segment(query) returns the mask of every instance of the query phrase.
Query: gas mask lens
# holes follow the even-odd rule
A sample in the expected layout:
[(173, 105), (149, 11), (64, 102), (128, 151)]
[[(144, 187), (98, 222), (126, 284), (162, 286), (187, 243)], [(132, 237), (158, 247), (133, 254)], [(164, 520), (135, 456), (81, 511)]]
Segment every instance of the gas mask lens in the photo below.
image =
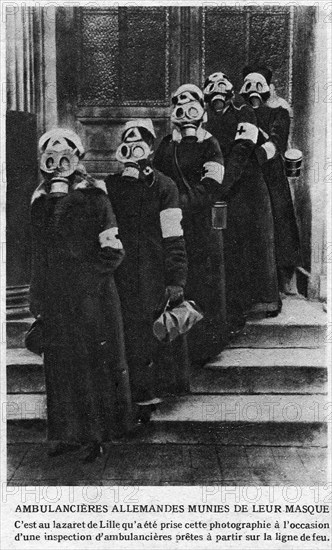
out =
[(47, 158), (46, 162), (46, 166), (48, 170), (52, 170), (54, 165), (54, 159), (52, 157), (48, 157), (50, 158)]
[(195, 119), (199, 116), (199, 112), (197, 108), (193, 106), (188, 109), (188, 114), (189, 118)]
[(125, 144), (123, 145), (121, 145), (119, 149), (119, 156), (120, 154), (123, 159), (129, 158), (130, 154), (130, 147), (129, 147)]
[(145, 151), (143, 147), (139, 145), (137, 146), (133, 146), (132, 151), (133, 157), (137, 159), (137, 160), (141, 159), (145, 157)]
[(70, 161), (67, 157), (63, 157), (60, 159), (60, 163), (59, 163), (61, 171), (68, 171), (70, 167)]

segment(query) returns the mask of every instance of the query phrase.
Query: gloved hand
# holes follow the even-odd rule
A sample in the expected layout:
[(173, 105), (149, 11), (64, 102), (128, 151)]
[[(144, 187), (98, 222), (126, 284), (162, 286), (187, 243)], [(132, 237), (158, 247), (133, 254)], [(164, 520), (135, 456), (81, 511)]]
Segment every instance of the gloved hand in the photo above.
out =
[(169, 300), (170, 305), (171, 304), (177, 302), (182, 302), (184, 298), (183, 289), (181, 286), (174, 285), (170, 285), (166, 287), (165, 296), (167, 300)]

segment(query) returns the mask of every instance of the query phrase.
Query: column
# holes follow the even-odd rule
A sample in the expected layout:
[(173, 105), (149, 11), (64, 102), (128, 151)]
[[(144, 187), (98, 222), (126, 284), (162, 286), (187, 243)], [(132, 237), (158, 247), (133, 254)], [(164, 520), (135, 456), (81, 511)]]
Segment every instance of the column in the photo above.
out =
[(315, 100), (311, 105), (310, 117), (313, 131), (311, 135), (311, 162), (317, 169), (317, 173), (310, 183), (310, 192), (312, 209), (311, 232), (311, 276), (309, 281), (308, 296), (312, 299), (326, 299), (326, 280), (327, 276), (326, 253), (326, 219), (327, 197), (327, 180), (329, 165), (327, 155), (327, 111), (329, 91), (327, 79), (328, 48), (327, 41), (327, 29), (326, 14), (320, 13), (322, 8), (316, 8), (317, 14), (314, 33), (313, 77), (315, 89)]

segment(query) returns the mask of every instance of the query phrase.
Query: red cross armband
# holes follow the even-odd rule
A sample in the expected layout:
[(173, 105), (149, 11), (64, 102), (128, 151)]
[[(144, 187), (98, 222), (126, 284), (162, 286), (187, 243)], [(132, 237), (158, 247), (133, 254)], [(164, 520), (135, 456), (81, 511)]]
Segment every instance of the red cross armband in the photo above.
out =
[(250, 141), (254, 144), (258, 143), (257, 142), (258, 136), (258, 130), (257, 126), (249, 122), (240, 122), (237, 127), (237, 131), (235, 137), (235, 141), (240, 140), (245, 140)]

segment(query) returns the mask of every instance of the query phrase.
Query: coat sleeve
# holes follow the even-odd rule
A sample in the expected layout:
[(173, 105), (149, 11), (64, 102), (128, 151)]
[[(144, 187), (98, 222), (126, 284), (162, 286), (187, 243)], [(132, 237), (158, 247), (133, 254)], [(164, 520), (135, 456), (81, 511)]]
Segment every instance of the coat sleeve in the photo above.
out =
[[(181, 203), (184, 209), (189, 205), (191, 212), (198, 212), (207, 207), (212, 205), (219, 196), (224, 175), (224, 162), (222, 153), (218, 141), (212, 136), (206, 140), (206, 151), (204, 161), (202, 168), (201, 178), (200, 182), (189, 190), (187, 195), (181, 197)], [(186, 196), (188, 197), (186, 201)]]
[(118, 229), (115, 215), (110, 200), (106, 195), (102, 195), (99, 200), (100, 214), (100, 232), (98, 237), (99, 241), (99, 246), (98, 261), (100, 270), (105, 271), (103, 270), (114, 272), (123, 260), (124, 252), (122, 244), (118, 236)]
[[(218, 197), (224, 173), (224, 159), (218, 142), (212, 135), (204, 141), (205, 147), (204, 161), (202, 166), (201, 179), (197, 184), (188, 188), (180, 183), (180, 205), (183, 210), (189, 209), (192, 212), (198, 212), (212, 204)], [(160, 144), (155, 154), (154, 161), (155, 168), (170, 177), (180, 178), (180, 175), (175, 168), (175, 161), (170, 154), (170, 143), (172, 143), (172, 147), (176, 148), (176, 145), (167, 136)]]
[(38, 224), (39, 201), (31, 205), (30, 214), (31, 240), (31, 275), (29, 295), (30, 299), (29, 309), (34, 317), (42, 316), (44, 308), (46, 267), (46, 248), (41, 229)]
[(245, 169), (249, 159), (253, 152), (257, 142), (258, 136), (258, 129), (256, 117), (252, 107), (243, 104), (237, 112), (237, 129), (232, 148), (226, 165), (224, 178), (221, 189), (220, 198), (227, 198), (228, 193), (241, 177)]
[(172, 180), (168, 179), (163, 180), (161, 187), (160, 206), (160, 223), (162, 235), (165, 271), (165, 280), (166, 286), (175, 285), (185, 287), (187, 276), (187, 258), (182, 226), (182, 213), (179, 202), (178, 190), (176, 185)]
[(280, 107), (276, 109), (275, 116), (270, 129), (269, 137), (266, 142), (257, 149), (256, 153), (260, 166), (266, 162), (275, 158), (279, 154), (284, 154), (287, 148), (290, 124), (290, 116), (287, 109)]

